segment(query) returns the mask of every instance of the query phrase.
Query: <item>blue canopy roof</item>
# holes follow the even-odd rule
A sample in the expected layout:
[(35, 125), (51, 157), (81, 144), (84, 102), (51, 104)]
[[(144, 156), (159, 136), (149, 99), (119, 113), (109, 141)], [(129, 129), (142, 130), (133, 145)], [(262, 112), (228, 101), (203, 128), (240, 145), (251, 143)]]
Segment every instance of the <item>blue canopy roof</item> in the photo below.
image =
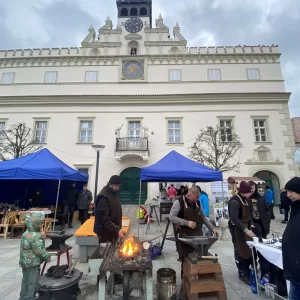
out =
[(62, 180), (88, 182), (88, 175), (80, 172), (70, 167), (59, 159), (47, 149), (43, 149), (36, 152), (19, 158), (6, 161), (0, 163), (0, 179), (13, 180)]
[(175, 151), (171, 151), (171, 152), (155, 164), (141, 169), (141, 173), (140, 178), (142, 181), (153, 182), (205, 182), (222, 181), (223, 179), (222, 172), (209, 168), (194, 161), (189, 159)]

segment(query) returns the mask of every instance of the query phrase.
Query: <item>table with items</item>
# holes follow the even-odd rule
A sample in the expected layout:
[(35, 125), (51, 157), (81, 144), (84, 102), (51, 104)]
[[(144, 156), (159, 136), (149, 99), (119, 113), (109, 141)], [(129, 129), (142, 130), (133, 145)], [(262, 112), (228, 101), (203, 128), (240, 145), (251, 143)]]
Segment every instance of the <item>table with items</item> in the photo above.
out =
[[(282, 259), (282, 239), (278, 236), (271, 239), (263, 239), (263, 242), (253, 241), (255, 242), (250, 241), (246, 243), (251, 247), (253, 261), (254, 271), (256, 278), (256, 286), (257, 294), (259, 294), (259, 288), (265, 290), (266, 295), (273, 299), (288, 299), (279, 294), (285, 294), (285, 292), (282, 293), (281, 290), (289, 291), (289, 282), (284, 280), (283, 282), (281, 281), (281, 289), (279, 286), (280, 281), (279, 279), (282, 279), (283, 262)], [(261, 253), (262, 256), (268, 261), (269, 265), (269, 270), (272, 270), (272, 266), (275, 268), (279, 268), (280, 278), (278, 278), (277, 274), (274, 275), (274, 271), (276, 274), (277, 272), (273, 270), (273, 274), (276, 278), (272, 279), (265, 276), (260, 280), (257, 273), (256, 262), (255, 263), (256, 257), (254, 254), (254, 248)], [(269, 277), (271, 277), (271, 271), (269, 271)], [(284, 286), (286, 283), (286, 287)]]

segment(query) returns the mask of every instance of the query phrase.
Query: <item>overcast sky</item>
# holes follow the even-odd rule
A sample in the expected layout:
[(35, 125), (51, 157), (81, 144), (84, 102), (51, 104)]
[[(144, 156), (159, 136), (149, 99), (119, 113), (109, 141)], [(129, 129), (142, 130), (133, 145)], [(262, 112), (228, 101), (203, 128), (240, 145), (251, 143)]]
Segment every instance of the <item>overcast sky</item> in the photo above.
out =
[[(165, 23), (171, 29), (178, 21), (183, 35), (188, 41), (188, 46), (237, 45), (265, 45), (278, 44), (282, 53), (281, 61), (286, 85), (286, 90), (293, 93), (290, 103), (291, 116), (300, 116), (300, 24), (300, 0), (153, 0), (153, 23), (161, 12)], [(0, 49), (9, 49), (51, 47), (63, 47), (80, 46), (81, 41), (86, 37), (88, 27), (92, 24), (97, 31), (103, 25), (107, 16), (111, 17), (115, 26), (117, 17), (116, 0), (0, 0)]]

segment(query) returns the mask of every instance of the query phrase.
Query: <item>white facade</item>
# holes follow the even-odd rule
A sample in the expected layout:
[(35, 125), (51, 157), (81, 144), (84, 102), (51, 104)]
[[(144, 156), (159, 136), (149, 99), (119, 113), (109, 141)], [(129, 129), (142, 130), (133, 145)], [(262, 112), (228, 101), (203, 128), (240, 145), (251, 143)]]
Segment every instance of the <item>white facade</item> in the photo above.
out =
[[(95, 30), (91, 27), (80, 48), (7, 50), (0, 51), (0, 130), (18, 122), (24, 122), (35, 131), (40, 141), (62, 160), (75, 168), (88, 168), (90, 176), (90, 190), (94, 190), (96, 159), (92, 144), (102, 144), (106, 146), (101, 154), (99, 180), (99, 186), (103, 186), (112, 174), (121, 174), (126, 168), (147, 166), (156, 162), (173, 149), (188, 156), (188, 150), (200, 129), (210, 125), (216, 125), (229, 120), (245, 147), (236, 159), (242, 162), (240, 173), (227, 175), (251, 176), (261, 171), (273, 172), (279, 180), (278, 187), (297, 174), (299, 168), (293, 164), (292, 155), (295, 145), (288, 107), (290, 94), (286, 92), (280, 65), (280, 53), (277, 46), (251, 46), (186, 48), (187, 42), (181, 34), (179, 25), (174, 26), (172, 38), (161, 16), (156, 21), (156, 28), (150, 28), (150, 17), (141, 17), (143, 29), (136, 33), (128, 33), (124, 26), (129, 17), (120, 18), (115, 30), (109, 18), (97, 37)], [(123, 144), (124, 151), (116, 151), (116, 138), (137, 137), (148, 139), (149, 151), (138, 151), (131, 143)], [(150, 184), (148, 190), (148, 198), (158, 195), (157, 184)], [(168, 131), (168, 123), (175, 125), (171, 138)], [(131, 55), (132, 46), (136, 46), (137, 55)], [(139, 124), (149, 130), (139, 129)]]

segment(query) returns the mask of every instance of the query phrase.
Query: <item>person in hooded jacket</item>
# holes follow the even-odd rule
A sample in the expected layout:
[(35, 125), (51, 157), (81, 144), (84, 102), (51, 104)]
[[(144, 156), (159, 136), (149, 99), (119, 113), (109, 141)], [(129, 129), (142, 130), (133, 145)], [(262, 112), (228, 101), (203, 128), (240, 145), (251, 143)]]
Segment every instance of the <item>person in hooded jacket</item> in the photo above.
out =
[(96, 197), (95, 206), (95, 216), (94, 231), (97, 235), (99, 239), (99, 244), (102, 243), (112, 242), (116, 241), (119, 237), (122, 238), (126, 235), (125, 234), (122, 229), (122, 207), (120, 201), (118, 197), (119, 187), (121, 183), (121, 178), (117, 175), (113, 175), (110, 179), (108, 183), (100, 192)]
[(32, 300), (36, 299), (35, 295), (36, 291), (36, 284), (39, 276), (40, 270), (40, 265), (45, 261), (49, 262), (51, 259), (50, 253), (46, 252), (44, 239), (41, 233), (40, 229), (44, 222), (45, 218), (43, 214), (39, 213), (35, 213), (31, 214), (26, 214), (26, 222), (27, 230), (23, 234), (21, 239), (20, 248), (20, 257), (19, 264), (22, 269), (23, 276), (21, 285), (20, 300)]
[(90, 190), (87, 189), (87, 184), (84, 184), (81, 192), (79, 193), (78, 198), (77, 204), (79, 211), (79, 219), (81, 223), (81, 226), (88, 218), (88, 210), (91, 203), (93, 199), (93, 196)]
[(290, 285), (289, 300), (300, 300), (300, 234), (300, 177), (295, 177), (288, 182), (287, 181), (285, 188), (287, 192), (287, 195), (291, 201), (291, 210), (290, 219), (286, 227), (282, 240), (283, 269), (283, 274), (286, 280), (290, 281)]

